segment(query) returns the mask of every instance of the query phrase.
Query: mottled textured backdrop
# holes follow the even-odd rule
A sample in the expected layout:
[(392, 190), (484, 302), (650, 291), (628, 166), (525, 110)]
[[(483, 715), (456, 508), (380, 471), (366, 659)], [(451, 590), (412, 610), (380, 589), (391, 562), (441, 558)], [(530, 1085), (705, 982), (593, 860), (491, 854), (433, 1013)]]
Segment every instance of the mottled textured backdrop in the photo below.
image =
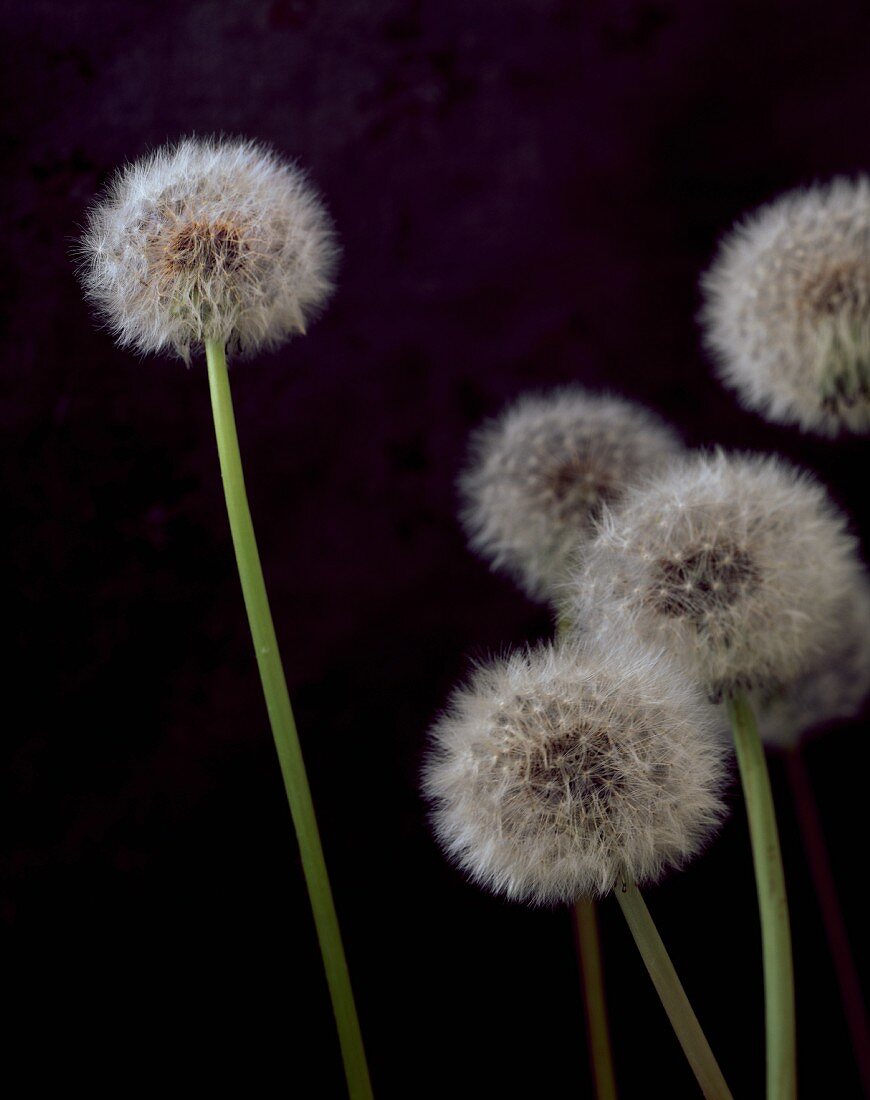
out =
[[(819, 473), (867, 535), (866, 442), (828, 444), (764, 424), (720, 389), (699, 346), (697, 281), (722, 231), (745, 209), (795, 184), (868, 167), (869, 11), (863, 3), (638, 2), (286, 0), (7, 3), (2, 4), (4, 201), (2, 425), (8, 705), (2, 741), (3, 917), (21, 980), (8, 995), (27, 1039), (31, 1074), (61, 1069), (68, 1082), (119, 1095), (145, 1076), (173, 1091), (236, 1087), (244, 1095), (342, 1096), (341, 1076), (321, 969), (246, 627), (222, 498), (203, 365), (134, 358), (93, 325), (73, 277), (68, 255), (87, 204), (116, 166), (181, 133), (221, 131), (264, 139), (307, 166), (334, 214), (344, 248), (338, 295), (308, 337), (232, 372), (251, 499), (379, 1097), (589, 1095), (582, 1013), (566, 913), (509, 907), (465, 884), (434, 848), (416, 786), (426, 729), (472, 657), (548, 633), (549, 618), (468, 554), (455, 518), (455, 482), (470, 428), (522, 390), (576, 380), (644, 401), (678, 425), (690, 443), (780, 450)], [(737, 795), (732, 819), (706, 857), (648, 897), (737, 1097), (760, 1096), (763, 1067), (760, 955), (746, 831)], [(775, 768), (795, 926), (804, 1095), (859, 1096), (841, 1011), (779, 769)], [(695, 1096), (693, 1082), (617, 911), (609, 904), (603, 918), (617, 1061), (624, 1096)], [(866, 832), (866, 727), (858, 721), (814, 745), (808, 754), (860, 963)]]

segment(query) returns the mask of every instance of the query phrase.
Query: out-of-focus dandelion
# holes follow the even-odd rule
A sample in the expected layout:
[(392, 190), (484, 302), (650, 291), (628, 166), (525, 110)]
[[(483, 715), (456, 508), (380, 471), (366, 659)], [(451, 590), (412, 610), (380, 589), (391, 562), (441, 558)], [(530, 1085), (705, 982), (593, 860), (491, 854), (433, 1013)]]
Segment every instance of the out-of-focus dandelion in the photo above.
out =
[(707, 300), (701, 316), (707, 345), (714, 354), (722, 381), (736, 389), (747, 406), (781, 422), (799, 424), (803, 429), (833, 435), (840, 431), (863, 432), (870, 430), (870, 181), (863, 176), (853, 181), (840, 177), (825, 185), (789, 192), (745, 218), (728, 234), (702, 284)]
[(354, 1100), (368, 1100), (372, 1092), (346, 961), (309, 788), (268, 601), (246, 493), (227, 370), (226, 350), (241, 355), (276, 346), (306, 327), (306, 321), (322, 307), (332, 287), (331, 278), (337, 252), (330, 218), (300, 171), (257, 144), (248, 140), (188, 138), (121, 169), (91, 213), (79, 249), (79, 271), (86, 293), (120, 344), (145, 352), (172, 351), (189, 363), (192, 350), (205, 350), (218, 449), (229, 520), (261, 681), (295, 828), (335, 1016), (350, 1095)]
[(432, 730), (432, 744), (424, 772), (424, 789), (433, 806), (433, 826), (445, 853), (478, 883), (500, 894), (534, 903), (565, 902), (615, 891), (685, 1052), (708, 1096), (731, 1096), (634, 882), (656, 882), (669, 869), (683, 864), (711, 838), (723, 816), (723, 746), (704, 698), (674, 662), (630, 639), (605, 646), (543, 645), (479, 667), (467, 686), (456, 691), (447, 710)]
[(766, 744), (780, 751), (792, 792), (795, 816), (799, 825), (805, 854), (821, 912), (855, 1058), (866, 1093), (870, 1096), (870, 1029), (862, 990), (829, 856), (825, 834), (802, 747), (807, 734), (828, 729), (838, 721), (848, 720), (858, 714), (870, 691), (870, 581), (864, 576), (836, 616), (840, 631), (831, 646), (789, 690), (754, 700), (758, 714), (759, 734)]
[(471, 439), (469, 464), (458, 481), (463, 504), (461, 518), (472, 547), (495, 569), (506, 572), (533, 598), (552, 598), (573, 553), (593, 535), (595, 520), (605, 504), (616, 502), (639, 475), (661, 467), (683, 449), (676, 435), (663, 421), (641, 406), (613, 397), (593, 394), (573, 385), (547, 394), (527, 394), (476, 431)]
[(796, 750), (805, 734), (857, 715), (870, 691), (870, 581), (862, 574), (836, 615), (837, 631), (829, 649), (816, 658), (803, 675), (786, 689), (771, 694), (759, 693), (752, 699), (756, 712), (760, 736), (770, 746), (787, 750)]

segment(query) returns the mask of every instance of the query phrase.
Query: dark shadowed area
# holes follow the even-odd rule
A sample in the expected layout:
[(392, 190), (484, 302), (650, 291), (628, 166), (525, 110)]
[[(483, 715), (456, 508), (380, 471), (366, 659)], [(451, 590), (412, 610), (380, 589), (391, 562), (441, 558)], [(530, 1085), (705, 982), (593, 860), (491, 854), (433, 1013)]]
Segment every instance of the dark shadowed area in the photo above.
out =
[[(861, 3), (680, 2), (207, 0), (138, 3), (2, 3), (4, 199), (2, 407), (7, 718), (0, 757), (3, 833), (1, 920), (13, 959), (10, 991), (32, 1084), (53, 1071), (94, 1093), (124, 1094), (134, 1085), (330, 1098), (344, 1095), (336, 1041), (288, 812), (251, 650), (223, 503), (203, 361), (141, 360), (116, 348), (85, 308), (68, 256), (88, 204), (117, 166), (180, 134), (222, 132), (260, 138), (307, 167), (335, 217), (344, 251), (336, 297), (307, 337), (231, 371), (251, 504), (379, 1097), (591, 1096), (579, 989), (567, 911), (534, 911), (483, 895), (444, 862), (429, 833), (417, 780), (428, 727), (472, 659), (549, 634), (550, 618), (468, 553), (456, 517), (455, 483), (471, 428), (525, 390), (575, 381), (642, 401), (676, 424), (690, 444), (780, 451), (819, 474), (867, 537), (866, 440), (829, 443), (763, 423), (717, 384), (699, 342), (697, 281), (722, 233), (742, 211), (797, 184), (867, 169), (870, 11)], [(762, 985), (753, 878), (742, 806), (734, 789), (730, 822), (704, 857), (647, 897), (737, 1098), (763, 1095)], [(858, 1080), (781, 766), (772, 764), (794, 920), (803, 1096), (859, 1097)], [(613, 900), (601, 915), (621, 1095), (692, 1097), (698, 1093)], [(866, 723), (854, 721), (813, 742), (806, 751), (859, 964), (866, 972), (865, 907)]]

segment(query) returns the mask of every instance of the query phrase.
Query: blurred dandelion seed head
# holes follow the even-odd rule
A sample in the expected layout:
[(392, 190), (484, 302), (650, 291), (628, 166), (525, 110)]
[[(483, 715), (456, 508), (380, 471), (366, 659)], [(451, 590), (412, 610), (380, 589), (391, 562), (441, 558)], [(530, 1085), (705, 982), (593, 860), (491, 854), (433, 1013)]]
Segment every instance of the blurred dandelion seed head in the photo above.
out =
[(856, 717), (870, 692), (870, 581), (865, 573), (834, 616), (839, 628), (828, 650), (816, 658), (807, 670), (789, 689), (770, 694), (760, 694), (752, 700), (761, 737), (767, 744), (783, 748), (795, 747), (806, 734), (835, 722)]
[(456, 690), (446, 713), (434, 727), (423, 787), (433, 804), (433, 826), (446, 853), (479, 884), (509, 897), (542, 904), (607, 893), (623, 872), (639, 883), (657, 880), (668, 868), (682, 864), (703, 846), (722, 817), (723, 740), (715, 734), (708, 705), (673, 662), (635, 643), (625, 641), (605, 649), (545, 645), (478, 668), (467, 687)]
[(866, 432), (870, 429), (870, 180), (863, 176), (854, 181), (839, 177), (826, 185), (790, 192), (743, 219), (724, 239), (713, 264), (702, 280), (706, 301), (701, 316), (706, 342), (717, 362), (721, 381), (734, 388), (747, 406), (779, 422), (800, 424), (801, 428), (833, 436), (841, 431)]
[(616, 398), (590, 394), (578, 387), (566, 387), (550, 394), (527, 394), (472, 435), (469, 464), (458, 481), (463, 504), (461, 519), (472, 547), (496, 569), (509, 573), (532, 598), (551, 598), (574, 551), (592, 536), (596, 519), (605, 503), (616, 501), (639, 472), (658, 467), (683, 450), (675, 434), (653, 414), (639, 406)]
[(121, 345), (147, 352), (169, 350), (189, 362), (191, 350), (211, 339), (223, 343), (232, 354), (246, 356), (263, 347), (275, 347), (305, 328), (331, 294), (337, 247), (331, 221), (317, 195), (301, 171), (254, 142), (237, 139), (189, 139), (164, 147), (119, 171), (89, 215), (87, 227), (79, 247), (79, 271), (85, 291)]

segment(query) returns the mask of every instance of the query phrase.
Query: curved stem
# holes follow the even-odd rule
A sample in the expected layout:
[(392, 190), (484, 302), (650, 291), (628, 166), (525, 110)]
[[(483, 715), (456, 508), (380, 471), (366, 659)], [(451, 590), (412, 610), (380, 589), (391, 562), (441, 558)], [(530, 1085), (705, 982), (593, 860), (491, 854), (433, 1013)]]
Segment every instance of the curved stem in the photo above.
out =
[(800, 747), (796, 746), (786, 752), (787, 773), (792, 790), (794, 803), (808, 864), (822, 915), (855, 1057), (865, 1094), (870, 1097), (870, 1029), (863, 997), (831, 866), (818, 809)]
[(616, 1100), (617, 1095), (609, 1032), (597, 915), (597, 906), (595, 900), (583, 898), (577, 901), (573, 910), (575, 935), (578, 952), (580, 956), (586, 1014), (588, 1046), (597, 1100)]
[(335, 1016), (349, 1092), (352, 1100), (366, 1100), (373, 1095), (341, 937), (307, 778), (276, 639), (246, 494), (234, 417), (224, 346), (212, 341), (205, 344), (214, 423), (229, 520), (242, 589), (268, 713), (296, 833)]
[(704, 1096), (708, 1100), (734, 1100), (683, 988), (665, 947), (642, 897), (634, 884), (625, 882), (616, 888), (616, 896), (654, 985)]
[(792, 1100), (796, 1095), (796, 1035), (792, 954), (787, 897), (772, 793), (764, 754), (753, 713), (746, 696), (738, 691), (727, 703), (746, 806), (755, 872), (762, 937), (766, 1027), (768, 1100)]

